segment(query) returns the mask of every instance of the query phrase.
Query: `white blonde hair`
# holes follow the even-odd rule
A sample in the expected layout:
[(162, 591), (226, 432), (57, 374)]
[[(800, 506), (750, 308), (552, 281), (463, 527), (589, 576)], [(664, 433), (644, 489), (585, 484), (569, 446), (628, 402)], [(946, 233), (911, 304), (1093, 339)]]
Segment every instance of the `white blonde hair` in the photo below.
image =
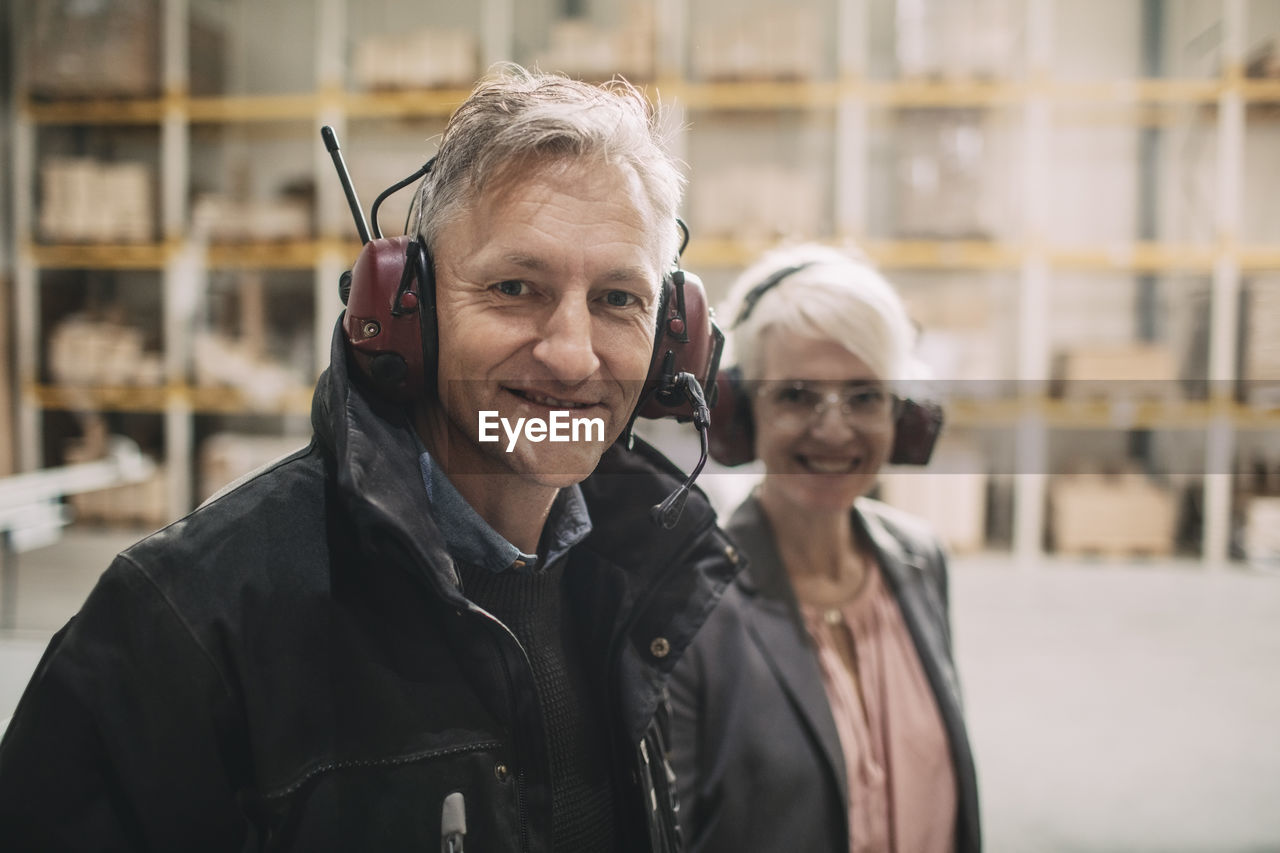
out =
[[(866, 363), (877, 378), (890, 384), (920, 378), (922, 372), (913, 356), (916, 330), (896, 289), (860, 254), (809, 242), (769, 251), (743, 272), (731, 288), (724, 316), (731, 325), (726, 363), (737, 365), (745, 381), (762, 379), (764, 364), (763, 339), (774, 330), (794, 336), (835, 342)], [(786, 270), (792, 270), (761, 295), (750, 307), (743, 301), (764, 282)], [(745, 319), (740, 319), (745, 307), (749, 310)]]

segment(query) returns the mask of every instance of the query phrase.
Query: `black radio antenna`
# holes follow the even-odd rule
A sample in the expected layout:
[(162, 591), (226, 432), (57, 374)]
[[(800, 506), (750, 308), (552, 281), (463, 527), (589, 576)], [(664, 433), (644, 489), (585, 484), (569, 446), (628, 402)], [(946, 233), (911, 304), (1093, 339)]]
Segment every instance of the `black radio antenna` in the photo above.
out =
[(331, 156), (343, 187), (344, 193), (355, 222), (357, 230), (363, 244), (367, 244), (370, 240), (370, 231), (349, 174), (342, 157), (336, 135), (331, 126), (326, 125), (321, 128), (321, 135), (325, 145)]

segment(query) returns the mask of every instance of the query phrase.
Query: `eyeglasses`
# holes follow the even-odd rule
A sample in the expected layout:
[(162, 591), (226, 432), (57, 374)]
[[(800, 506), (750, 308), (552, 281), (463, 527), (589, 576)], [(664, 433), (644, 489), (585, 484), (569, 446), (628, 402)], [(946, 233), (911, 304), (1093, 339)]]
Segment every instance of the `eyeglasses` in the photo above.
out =
[(846, 424), (867, 431), (887, 430), (901, 402), (881, 385), (866, 383), (845, 386), (837, 390), (801, 381), (761, 382), (756, 393), (767, 405), (769, 415), (777, 426), (787, 429), (808, 429), (819, 423), (829, 409), (835, 406)]

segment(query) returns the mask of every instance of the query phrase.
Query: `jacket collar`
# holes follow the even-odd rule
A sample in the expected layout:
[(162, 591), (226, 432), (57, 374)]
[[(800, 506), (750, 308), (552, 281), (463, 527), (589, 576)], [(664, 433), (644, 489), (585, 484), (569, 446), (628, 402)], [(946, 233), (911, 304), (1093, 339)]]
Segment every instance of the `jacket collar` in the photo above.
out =
[[(749, 569), (739, 576), (739, 583), (750, 593), (789, 604), (798, 616), (799, 612), (793, 589), (781, 560), (772, 526), (758, 499), (753, 494), (736, 509), (726, 526), (726, 530), (751, 558)], [(851, 512), (851, 523), (869, 539), (888, 581), (894, 590), (900, 589), (910, 570), (923, 568), (923, 556), (908, 549), (901, 539), (891, 532), (875, 508), (875, 502), (865, 498), (858, 498)]]
[(420, 569), (424, 581), (438, 594), (458, 606), (466, 603), (458, 591), (458, 577), (433, 516), (417, 463), (419, 448), (408, 408), (366, 391), (351, 378), (341, 316), (332, 336), (330, 366), (319, 378), (313, 397), (312, 422), (318, 442), (328, 453), (333, 463), (338, 492), (362, 541), (373, 551), (394, 550), (409, 556), (409, 562)]
[[(591, 655), (618, 654), (622, 667), (647, 685), (643, 701), (630, 700), (626, 708), (647, 723), (665, 677), (739, 567), (724, 539), (710, 533), (716, 515), (703, 493), (693, 488), (676, 528), (666, 531), (649, 521), (649, 508), (660, 502), (684, 480), (683, 472), (638, 438), (630, 450), (617, 443), (605, 452), (595, 472), (580, 485), (594, 529), (570, 554), (569, 572), (586, 555), (594, 556), (591, 576), (581, 587), (577, 612), (587, 614), (586, 639)], [(431, 589), (456, 607), (470, 606), (458, 589), (458, 577), (431, 508), (416, 462), (419, 450), (408, 409), (369, 392), (352, 378), (340, 318), (332, 338), (330, 366), (319, 379), (313, 400), (312, 419), (318, 442), (331, 457), (340, 497), (367, 548), (389, 548), (406, 555)]]
[[(595, 472), (581, 484), (593, 521), (593, 533), (570, 555), (570, 570), (578, 567), (591, 572), (590, 581), (577, 585), (576, 613), (590, 615), (584, 642), (592, 670), (612, 672), (624, 697), (618, 710), (630, 742), (638, 742), (663, 699), (666, 679), (741, 566), (736, 551), (715, 527), (715, 512), (701, 491), (693, 488), (676, 527), (667, 531), (650, 520), (650, 510), (681, 484), (685, 475), (646, 442), (636, 438), (632, 450), (615, 443), (603, 456)], [(587, 555), (595, 557), (589, 565), (580, 560)]]
[(466, 500), (428, 451), (422, 450), (418, 459), (428, 497), (445, 538), (448, 551), (457, 561), (493, 572), (512, 571), (519, 573), (536, 573), (555, 561), (590, 533), (591, 522), (580, 488), (575, 484), (559, 491), (552, 503), (543, 535), (542, 554), (526, 554), (498, 533)]

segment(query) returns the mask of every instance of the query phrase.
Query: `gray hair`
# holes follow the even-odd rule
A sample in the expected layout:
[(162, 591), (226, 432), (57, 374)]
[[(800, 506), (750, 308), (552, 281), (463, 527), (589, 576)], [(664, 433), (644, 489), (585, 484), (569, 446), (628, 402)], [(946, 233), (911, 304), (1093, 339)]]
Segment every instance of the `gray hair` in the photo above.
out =
[(432, 250), (440, 230), (465, 212), (489, 185), (526, 174), (530, 168), (584, 158), (630, 169), (638, 181), (651, 207), (643, 213), (655, 236), (654, 250), (658, 270), (665, 271), (675, 262), (680, 240), (676, 218), (685, 182), (676, 160), (670, 153), (661, 115), (635, 86), (619, 78), (596, 86), (560, 75), (532, 71), (511, 63), (496, 65), (452, 116), (443, 134), (433, 169), (419, 190), (417, 231)]
[[(725, 363), (736, 363), (746, 381), (762, 378), (764, 367), (763, 337), (774, 330), (797, 336), (835, 342), (866, 363), (878, 378), (890, 384), (920, 378), (921, 370), (913, 355), (916, 331), (895, 288), (861, 254), (810, 243), (771, 250), (744, 271), (731, 288), (725, 314), (733, 325), (729, 334), (731, 350)], [(746, 318), (738, 322), (745, 298), (752, 290), (779, 272), (800, 266), (758, 297)]]

